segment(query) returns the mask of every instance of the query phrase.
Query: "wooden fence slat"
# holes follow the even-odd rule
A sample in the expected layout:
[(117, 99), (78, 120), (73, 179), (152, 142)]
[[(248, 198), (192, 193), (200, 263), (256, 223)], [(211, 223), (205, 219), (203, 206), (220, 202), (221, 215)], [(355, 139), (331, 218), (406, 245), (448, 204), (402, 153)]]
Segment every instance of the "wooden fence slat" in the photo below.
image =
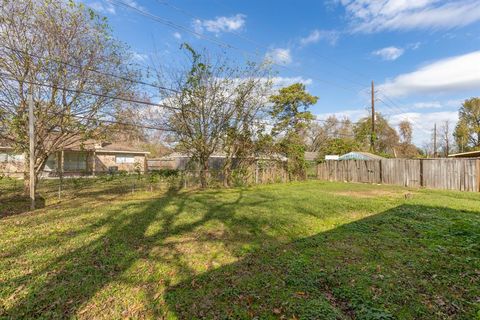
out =
[(420, 187), (449, 190), (472, 191), (480, 192), (480, 159), (383, 159), (381, 160), (345, 160), (341, 161), (331, 160), (318, 164), (317, 171), (317, 178), (323, 180), (347, 182), (376, 183), (397, 185), (409, 187)]

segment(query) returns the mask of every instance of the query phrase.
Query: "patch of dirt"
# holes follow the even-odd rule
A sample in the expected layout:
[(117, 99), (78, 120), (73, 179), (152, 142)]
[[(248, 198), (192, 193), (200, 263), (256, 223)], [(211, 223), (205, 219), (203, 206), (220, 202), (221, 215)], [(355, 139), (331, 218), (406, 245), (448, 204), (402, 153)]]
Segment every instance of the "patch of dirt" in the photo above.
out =
[(353, 197), (360, 198), (364, 198), (389, 197), (403, 197), (408, 198), (412, 196), (412, 192), (405, 192), (405, 193), (383, 190), (367, 190), (363, 191), (349, 191), (335, 192), (332, 194), (343, 196)]

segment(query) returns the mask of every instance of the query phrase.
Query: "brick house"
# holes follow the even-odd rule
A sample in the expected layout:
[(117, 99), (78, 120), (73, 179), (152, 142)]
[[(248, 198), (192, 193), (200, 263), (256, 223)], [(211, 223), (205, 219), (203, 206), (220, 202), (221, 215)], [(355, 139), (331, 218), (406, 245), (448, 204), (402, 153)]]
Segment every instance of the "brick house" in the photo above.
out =
[[(113, 143), (90, 141), (84, 142), (72, 145), (50, 156), (47, 161), (42, 176), (45, 177), (58, 177), (62, 172), (64, 176), (93, 176), (107, 173), (115, 171), (138, 172), (147, 172), (147, 165), (146, 156), (150, 153), (136, 147), (122, 143), (115, 142)], [(14, 153), (13, 148), (4, 143), (0, 145), (0, 175), (21, 178), (25, 169), (25, 160), (23, 155)]]

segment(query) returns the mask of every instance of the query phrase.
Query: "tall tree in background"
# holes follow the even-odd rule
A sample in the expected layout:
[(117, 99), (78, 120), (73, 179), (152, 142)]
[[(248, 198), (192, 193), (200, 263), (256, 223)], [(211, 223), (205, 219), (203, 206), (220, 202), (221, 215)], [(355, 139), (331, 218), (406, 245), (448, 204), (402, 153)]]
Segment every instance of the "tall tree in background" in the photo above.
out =
[[(399, 141), (399, 137), (395, 129), (391, 127), (386, 119), (379, 113), (377, 113), (375, 118), (376, 138), (376, 151), (381, 154), (388, 155), (394, 155), (394, 148), (398, 145)], [(366, 117), (357, 122), (357, 123), (354, 127), (355, 138), (362, 147), (363, 150), (367, 149), (370, 143), (371, 127), (371, 117)]]
[(471, 150), (475, 150), (480, 148), (480, 98), (470, 98), (472, 99), (465, 100), (459, 110), (459, 121), (454, 131), (454, 135), (459, 151), (462, 152)]
[(399, 130), (401, 142), (404, 143), (411, 144), (412, 142), (413, 131), (411, 123), (407, 120), (402, 120), (399, 124)]
[(305, 169), (305, 160), (304, 155), (306, 148), (305, 133), (308, 126), (314, 117), (308, 109), (312, 105), (318, 101), (318, 97), (310, 95), (306, 90), (305, 85), (300, 83), (296, 83), (290, 86), (286, 87), (279, 90), (278, 94), (270, 96), (270, 100), (273, 105), (271, 115), (275, 122), (272, 132), (273, 135), (280, 138), (279, 145), (279, 151), (285, 155), (288, 159), (288, 169), (290, 174), (296, 177), (303, 177)]
[[(129, 60), (128, 52), (111, 36), (106, 22), (91, 11), (70, 1), (3, 0), (0, 9), (0, 138), (7, 140), (20, 152), (28, 156), (28, 95), (32, 93), (34, 106), (35, 124), (34, 177), (25, 176), (25, 184), (27, 193), (30, 178), (37, 178), (50, 155), (71, 145), (96, 136), (102, 132), (97, 117), (115, 112), (115, 105), (110, 96), (127, 96), (134, 85), (121, 79), (103, 75), (107, 73), (120, 75), (126, 78), (134, 78), (137, 74), (130, 71), (125, 62)], [(92, 95), (81, 93), (85, 91), (97, 94)]]
[(307, 146), (309, 151), (318, 152), (318, 160), (322, 160), (325, 156), (330, 154), (339, 155), (347, 153), (355, 150), (359, 150), (359, 145), (354, 138), (353, 131), (353, 123), (347, 118), (339, 119), (335, 116), (331, 116), (320, 123), (312, 123), (307, 130), (308, 145)]
[(447, 120), (443, 122), (443, 123), (440, 127), (440, 136), (439, 134), (440, 140), (440, 148), (441, 146), (443, 156), (447, 157), (450, 153), (452, 148), (451, 138), (452, 132), (451, 134), (451, 129), (450, 122)]
[(332, 115), (327, 118), (327, 119), (316, 122), (311, 123), (307, 129), (306, 133), (307, 141), (307, 145), (308, 151), (316, 152), (320, 150), (330, 139), (337, 138), (343, 138), (347, 139), (353, 137), (353, 125), (351, 121), (346, 117), (342, 119), (338, 119), (336, 116)]
[(397, 147), (394, 147), (396, 151), (396, 156), (403, 158), (413, 158), (419, 156), (419, 152), (416, 146), (412, 144), (413, 130), (411, 122), (407, 120), (402, 120), (398, 125), (400, 137), (400, 142)]

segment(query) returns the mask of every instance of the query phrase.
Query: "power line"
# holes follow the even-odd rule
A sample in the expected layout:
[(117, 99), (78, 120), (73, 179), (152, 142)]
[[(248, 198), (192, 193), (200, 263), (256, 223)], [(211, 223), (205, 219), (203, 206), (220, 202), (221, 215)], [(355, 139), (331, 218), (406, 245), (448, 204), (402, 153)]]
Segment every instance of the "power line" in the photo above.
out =
[[(212, 38), (171, 21), (150, 13), (140, 9), (132, 5), (119, 0), (107, 0), (112, 4), (118, 7), (126, 8), (154, 21), (165, 25), (176, 30), (179, 30), (195, 35), (196, 37), (204, 39), (222, 47), (239, 51), (240, 52), (252, 56), (258, 56), (258, 55), (246, 50), (242, 49), (220, 40)], [(306, 74), (308, 76), (326, 84), (340, 88), (347, 91), (352, 91), (357, 92), (357, 90), (343, 85), (338, 84), (334, 82), (318, 78), (318, 77)], [(271, 63), (277, 66), (291, 71), (296, 71), (291, 68), (282, 64), (273, 62)]]
[[(370, 76), (360, 73), (349, 68), (343, 65), (338, 63), (334, 60), (328, 57), (318, 53), (318, 51), (314, 51), (315, 55), (325, 60), (330, 62), (343, 69), (353, 74), (355, 74), (363, 78), (370, 78)], [(248, 41), (259, 46), (261, 46), (268, 49), (268, 47), (239, 33), (234, 31), (231, 32), (231, 33), (238, 36), (243, 39)], [(360, 83), (344, 77), (341, 77), (348, 81), (362, 87), (368, 87), (368, 85)], [(218, 4), (228, 9), (232, 10), (232, 8), (227, 5), (224, 2), (213, 0)], [(165, 0), (156, 0), (162, 3), (168, 6), (168, 2)], [(177, 7), (179, 11), (186, 12), (186, 10)], [(190, 16), (199, 19), (191, 14), (186, 13)], [(170, 6), (173, 7), (175, 6)]]
[(12, 76), (8, 74), (0, 72), (0, 76), (8, 77), (11, 80), (17, 81), (49, 88), (61, 90), (74, 93), (91, 95), (94, 96), (127, 102), (146, 105), (165, 108), (167, 109), (180, 110), (182, 109), (171, 106), (168, 106), (160, 104), (128, 98), (116, 97), (104, 94), (97, 93), (81, 90), (73, 89), (42, 83), (35, 82), (27, 80), (19, 80)]
[(408, 113), (408, 112), (391, 105), (380, 98), (377, 98), (377, 100), (383, 103), (383, 104), (388, 107), (386, 108), (392, 111), (392, 115), (397, 115), (401, 117), (402, 119), (410, 122), (417, 126), (419, 129), (425, 132), (427, 132), (427, 130), (422, 128), (422, 127), (416, 120), (409, 117), (405, 114), (403, 113)]
[(79, 116), (73, 116), (76, 118), (91, 120), (94, 120), (100, 122), (106, 123), (123, 125), (133, 127), (147, 129), (152, 130), (165, 131), (176, 132), (176, 131), (172, 129), (162, 128), (152, 126), (140, 125), (131, 123), (116, 121), (112, 120), (108, 120), (96, 118)]
[(38, 55), (22, 50), (14, 48), (1, 44), (0, 46), (12, 51), (21, 53), (25, 55), (39, 59), (46, 60), (51, 60), (56, 62), (62, 64), (81, 70), (83, 69), (103, 75), (111, 77), (116, 78), (133, 83), (135, 83), (150, 86), (155, 88), (174, 92), (177, 93), (179, 92), (177, 90), (161, 86), (139, 80), (134, 80), (126, 77), (100, 71), (96, 69), (87, 67), (87, 68), (67, 62), (59, 59), (53, 58), (48, 58)]

